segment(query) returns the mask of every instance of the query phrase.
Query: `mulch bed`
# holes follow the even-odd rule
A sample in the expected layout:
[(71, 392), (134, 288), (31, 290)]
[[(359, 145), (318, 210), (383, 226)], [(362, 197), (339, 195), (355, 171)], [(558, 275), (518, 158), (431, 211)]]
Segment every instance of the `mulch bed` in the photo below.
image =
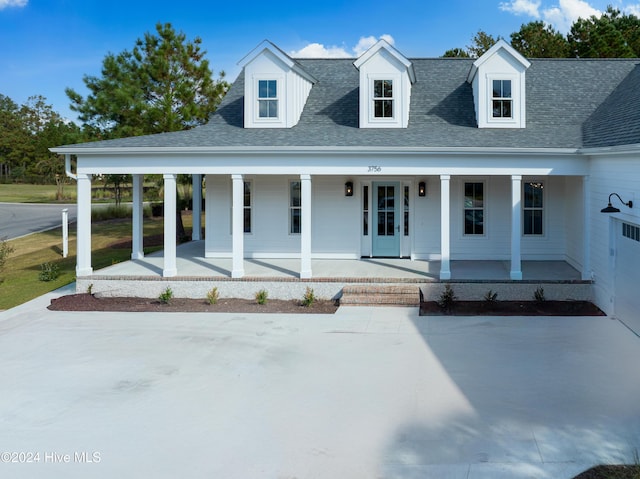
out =
[(637, 479), (640, 475), (640, 465), (602, 465), (590, 469), (574, 477), (574, 479)]
[(585, 301), (545, 301), (541, 302), (531, 301), (497, 301), (493, 302), (483, 301), (455, 301), (449, 310), (440, 307), (436, 301), (421, 302), (420, 311), (420, 316), (443, 315), (469, 316), (478, 315), (505, 316), (606, 316), (603, 312), (591, 302)]
[(337, 309), (335, 302), (326, 300), (318, 300), (308, 307), (302, 306), (299, 300), (288, 301), (284, 300), (270, 299), (264, 305), (257, 304), (255, 300), (239, 299), (220, 299), (217, 304), (210, 304), (204, 299), (173, 298), (166, 304), (156, 299), (125, 297), (99, 297), (86, 293), (63, 296), (52, 300), (48, 309), (55, 311), (112, 311), (135, 312), (215, 312), (238, 313), (300, 313), (333, 314)]

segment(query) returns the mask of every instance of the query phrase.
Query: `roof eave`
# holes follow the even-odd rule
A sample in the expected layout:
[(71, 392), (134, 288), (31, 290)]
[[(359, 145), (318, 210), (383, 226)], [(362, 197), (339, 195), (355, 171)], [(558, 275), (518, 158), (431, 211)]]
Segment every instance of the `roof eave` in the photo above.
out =
[(454, 155), (483, 155), (487, 154), (502, 155), (575, 155), (581, 152), (578, 148), (523, 148), (489, 147), (482, 148), (474, 147), (382, 147), (360, 146), (294, 146), (288, 147), (270, 146), (189, 147), (117, 147), (79, 148), (71, 146), (50, 148), (53, 153), (61, 154), (81, 155), (145, 155), (149, 154), (160, 155), (190, 154), (227, 155), (265, 154), (297, 154), (301, 153), (312, 154), (359, 154), (366, 153), (370, 155), (379, 154), (391, 154)]

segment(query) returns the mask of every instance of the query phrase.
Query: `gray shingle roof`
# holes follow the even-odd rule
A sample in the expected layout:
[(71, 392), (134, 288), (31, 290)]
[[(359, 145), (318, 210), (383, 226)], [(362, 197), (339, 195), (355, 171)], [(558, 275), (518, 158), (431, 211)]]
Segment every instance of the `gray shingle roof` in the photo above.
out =
[(509, 148), (579, 148), (585, 146), (606, 146), (640, 143), (640, 60), (620, 60), (533, 59), (526, 75), (526, 129), (478, 129), (476, 125), (472, 88), (466, 81), (473, 59), (412, 59), (417, 80), (412, 89), (409, 125), (407, 129), (358, 129), (358, 103), (359, 73), (353, 65), (353, 59), (297, 59), (298, 63), (318, 80), (312, 89), (298, 125), (289, 129), (243, 129), (244, 77), (241, 73), (208, 124), (186, 131), (82, 144), (82, 148), (109, 147), (298, 147), (410, 147), (425, 148), (486, 147)]

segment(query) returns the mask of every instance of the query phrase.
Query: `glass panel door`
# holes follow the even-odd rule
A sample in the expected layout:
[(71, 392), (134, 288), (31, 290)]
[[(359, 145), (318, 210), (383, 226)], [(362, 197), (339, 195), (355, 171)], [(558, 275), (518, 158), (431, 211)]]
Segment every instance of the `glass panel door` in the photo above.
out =
[(376, 224), (372, 241), (373, 245), (373, 255), (377, 256), (398, 257), (400, 250), (400, 222), (398, 194), (399, 190), (399, 183), (374, 183), (373, 191), (374, 195), (373, 201), (375, 210), (373, 213), (376, 220)]

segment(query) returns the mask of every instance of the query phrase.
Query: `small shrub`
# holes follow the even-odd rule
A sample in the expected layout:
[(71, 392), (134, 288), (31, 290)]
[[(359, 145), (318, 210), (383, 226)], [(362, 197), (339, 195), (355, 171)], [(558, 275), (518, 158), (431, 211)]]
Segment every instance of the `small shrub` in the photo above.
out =
[(313, 288), (307, 287), (304, 296), (303, 295), (302, 305), (306, 307), (309, 307), (315, 302), (316, 298)]
[(489, 303), (493, 303), (496, 302), (498, 294), (497, 292), (493, 292), (492, 290), (489, 290), (484, 296), (483, 300)]
[(213, 287), (212, 289), (207, 292), (206, 297), (208, 304), (212, 305), (217, 304), (219, 297), (218, 287)]
[(539, 303), (546, 301), (546, 300), (542, 286), (539, 286), (534, 292), (534, 300)]
[(450, 311), (457, 297), (455, 294), (453, 289), (449, 283), (447, 283), (444, 290), (441, 294), (437, 302), (438, 306), (443, 309)]
[(255, 297), (256, 301), (259, 305), (263, 305), (266, 304), (268, 297), (268, 293), (265, 289), (261, 289), (256, 293)]
[(92, 282), (87, 288), (87, 293), (90, 295), (92, 295), (93, 286), (94, 286)]
[(45, 282), (54, 281), (59, 277), (60, 273), (60, 269), (58, 264), (49, 262), (41, 264), (41, 270), (39, 274), (39, 280)]
[(159, 298), (160, 302), (164, 304), (168, 304), (173, 297), (173, 292), (170, 287), (167, 287), (159, 296)]
[(7, 242), (5, 238), (1, 238), (3, 239), (0, 239), (0, 270), (2, 270), (6, 263), (6, 261), (8, 257), (14, 250), (14, 248), (8, 243)]

